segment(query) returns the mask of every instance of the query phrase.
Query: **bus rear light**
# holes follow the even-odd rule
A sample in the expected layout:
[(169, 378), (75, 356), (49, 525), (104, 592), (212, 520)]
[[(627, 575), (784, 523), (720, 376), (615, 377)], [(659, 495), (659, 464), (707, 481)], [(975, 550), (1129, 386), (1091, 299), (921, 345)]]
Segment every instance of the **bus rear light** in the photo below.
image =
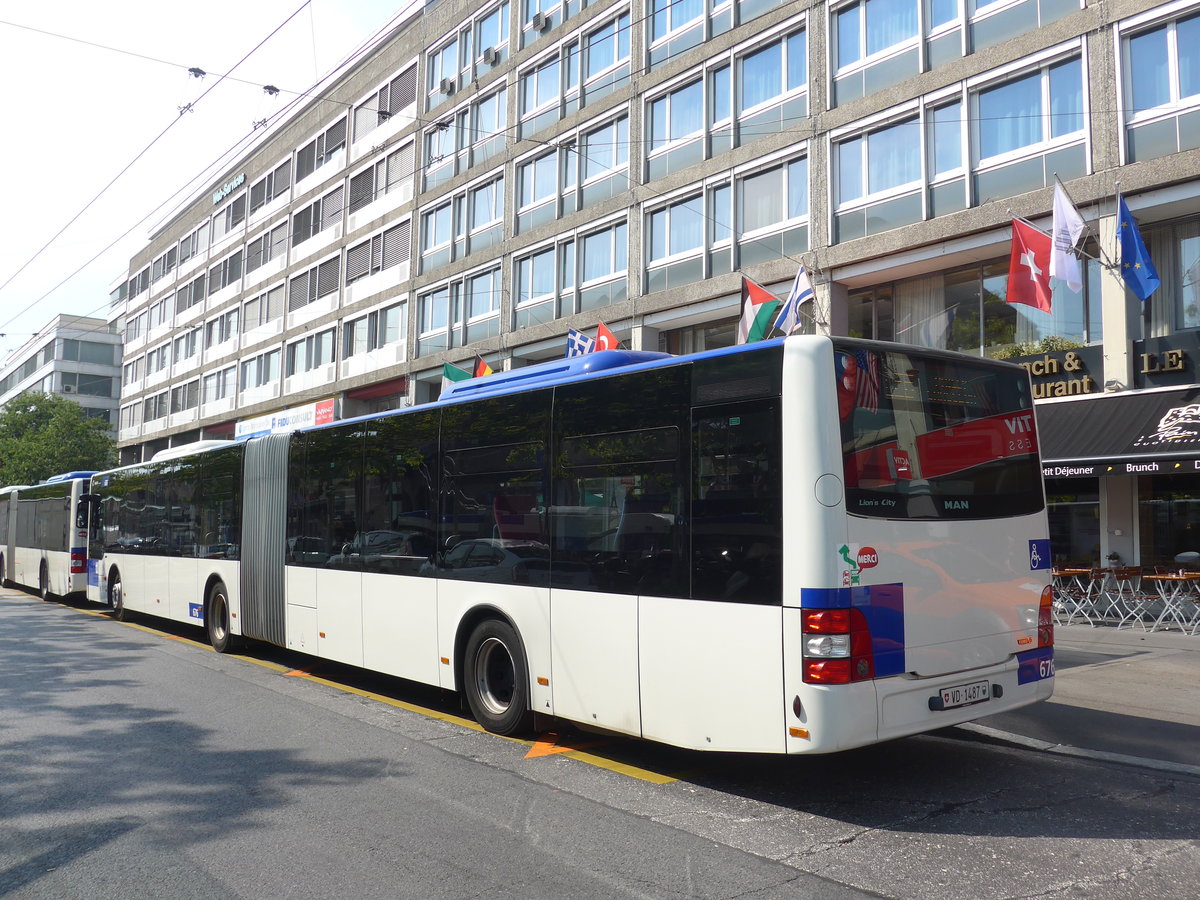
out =
[(1048, 647), (1054, 645), (1053, 602), (1053, 586), (1047, 585), (1042, 591), (1039, 605), (1038, 620), (1038, 647)]
[(874, 665), (871, 635), (866, 619), (860, 609), (841, 609), (802, 610), (803, 652), (804, 657), (802, 675), (804, 683), (823, 684), (842, 684), (874, 678)]

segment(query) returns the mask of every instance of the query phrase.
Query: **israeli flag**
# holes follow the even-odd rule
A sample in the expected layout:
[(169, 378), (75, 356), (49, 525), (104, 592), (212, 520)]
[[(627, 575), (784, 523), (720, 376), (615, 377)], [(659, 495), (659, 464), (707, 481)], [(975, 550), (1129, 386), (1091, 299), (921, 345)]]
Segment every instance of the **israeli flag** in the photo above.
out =
[(594, 351), (596, 347), (596, 341), (582, 332), (573, 329), (569, 329), (567, 338), (566, 357), (569, 358), (586, 355)]
[(780, 309), (773, 327), (788, 335), (799, 326), (801, 305), (814, 298), (814, 290), (803, 263), (801, 263), (790, 292)]

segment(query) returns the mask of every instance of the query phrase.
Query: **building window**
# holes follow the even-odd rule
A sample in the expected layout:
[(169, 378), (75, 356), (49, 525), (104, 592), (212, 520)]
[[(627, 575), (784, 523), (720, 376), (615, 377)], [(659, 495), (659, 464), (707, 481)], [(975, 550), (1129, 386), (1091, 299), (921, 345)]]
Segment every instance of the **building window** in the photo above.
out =
[(218, 240), (235, 230), (245, 221), (247, 205), (247, 193), (243, 192), (229, 202), (223, 209), (215, 214), (212, 220), (212, 232), (214, 241)]
[(696, 78), (671, 89), (666, 93), (650, 99), (646, 105), (647, 170), (649, 179), (653, 180), (681, 170), (712, 156), (728, 151), (733, 145), (733, 115), (729, 63), (725, 62), (710, 68)]
[(199, 341), (200, 329), (196, 327), (173, 339), (172, 354), (177, 365), (196, 356), (199, 350)]
[(128, 281), (126, 294), (128, 299), (132, 300), (142, 293), (148, 290), (150, 285), (150, 267), (148, 266)]
[(807, 117), (807, 66), (806, 31), (797, 30), (763, 46), (756, 44), (755, 49), (739, 56), (737, 60), (739, 85), (737, 111), (739, 143), (793, 128), (794, 123)]
[(123, 386), (128, 386), (141, 381), (143, 376), (144, 358), (138, 358), (124, 365), (122, 382)]
[(230, 366), (216, 373), (204, 376), (202, 380), (202, 396), (201, 403), (205, 404), (234, 397), (235, 387), (236, 366)]
[(354, 213), (371, 203), (397, 189), (402, 184), (412, 185), (414, 157), (414, 145), (409, 143), (350, 178), (348, 213)]
[(627, 296), (628, 227), (622, 219), (599, 228), (583, 230), (515, 260), (514, 267), (516, 301), (515, 318), (518, 329), (623, 301)]
[(289, 377), (300, 373), (307, 372), (332, 363), (334, 359), (334, 346), (336, 329), (332, 328), (287, 345), (286, 373)]
[(208, 275), (208, 295), (210, 296), (222, 289), (239, 281), (242, 275), (243, 251), (240, 247), (237, 251), (210, 268)]
[(505, 1), (496, 8), (477, 19), (474, 28), (476, 52), (475, 65), (484, 70), (498, 65), (507, 59), (509, 46), (509, 4)]
[(173, 246), (153, 261), (151, 268), (151, 278), (152, 282), (156, 282), (167, 275), (174, 271), (178, 258), (178, 246)]
[(507, 129), (507, 91), (503, 88), (471, 105), (471, 114), (473, 123), (470, 147), (470, 165), (477, 165), (485, 161), (504, 149)]
[(279, 196), (287, 192), (291, 186), (292, 160), (289, 158), (278, 165), (269, 173), (251, 185), (249, 193), (250, 209), (250, 214), (253, 214)]
[(336, 157), (344, 150), (346, 142), (346, 120), (344, 116), (296, 152), (296, 181), (299, 182)]
[(726, 272), (730, 264), (729, 241), (729, 226), (730, 188), (728, 183), (717, 183), (652, 210), (646, 214), (646, 244), (648, 263), (646, 273), (647, 293), (683, 285)]
[(419, 356), (446, 350), (451, 346), (451, 340), (456, 330), (451, 325), (461, 325), (461, 314), (459, 292), (462, 282), (455, 282), (437, 288), (418, 297), (418, 318), (419, 332), (416, 351)]
[(373, 95), (355, 108), (353, 120), (353, 140), (358, 140), (414, 103), (416, 99), (417, 66), (413, 65), (386, 83)]
[(204, 327), (204, 346), (206, 350), (237, 337), (240, 310), (236, 308), (206, 323)]
[(293, 247), (340, 223), (342, 217), (344, 188), (339, 186), (318, 200), (295, 213), (292, 218), (292, 243)]
[(114, 392), (113, 378), (109, 376), (70, 372), (62, 372), (62, 387), (63, 393), (75, 393), (88, 396), (109, 397), (117, 396)]
[(246, 272), (250, 273), (273, 259), (282, 259), (286, 253), (288, 229), (288, 225), (286, 221), (265, 232), (257, 238), (247, 243), (246, 250)]
[(971, 94), (975, 172), (974, 197), (979, 198), (1006, 197), (1051, 185), (1056, 173), (1063, 181), (1086, 174), (1084, 93), (1081, 58), (1077, 57), (1042, 65), (1032, 72), (992, 85), (982, 86)]
[(336, 294), (339, 288), (340, 272), (340, 256), (336, 256), (291, 279), (289, 283), (288, 312), (294, 312), (316, 301)]
[(170, 392), (170, 410), (172, 414), (184, 412), (196, 408), (199, 402), (199, 380), (197, 379), (180, 386), (172, 388)]
[(406, 304), (398, 303), (347, 322), (343, 328), (343, 360), (405, 340), (406, 326)]
[(452, 239), (454, 234), (453, 221), (453, 202), (451, 199), (421, 216), (421, 245), (422, 271), (429, 271), (449, 261), (452, 255)]
[(206, 219), (198, 228), (181, 240), (179, 247), (179, 261), (181, 265), (188, 260), (198, 256), (208, 249), (209, 241), (210, 222)]
[(64, 339), (62, 343), (61, 359), (68, 361), (73, 361), (110, 366), (114, 364), (114, 345), (110, 344), (84, 340)]
[(347, 250), (346, 256), (345, 283), (348, 285), (360, 279), (409, 261), (411, 249), (410, 245), (411, 222), (407, 220)]
[(1131, 162), (1164, 156), (1195, 146), (1194, 134), (1200, 121), (1200, 15), (1193, 15), (1155, 26), (1148, 30), (1124, 35), (1122, 39), (1123, 93), (1126, 128), (1126, 157)]
[(282, 284), (247, 301), (243, 304), (242, 315), (243, 328), (248, 331), (270, 323), (278, 319), (284, 314), (285, 289)]
[(241, 367), (241, 391), (260, 387), (277, 382), (280, 376), (280, 362), (281, 352), (278, 348), (242, 362)]
[(163, 418), (168, 414), (168, 392), (164, 391), (147, 398), (143, 402), (143, 420), (146, 422)]
[(736, 180), (738, 209), (738, 265), (742, 268), (759, 263), (797, 255), (808, 250), (808, 215), (809, 211), (808, 162), (805, 157), (741, 176)]
[(166, 343), (149, 351), (146, 355), (146, 367), (147, 375), (152, 375), (164, 370), (170, 365), (170, 359), (171, 347), (170, 343)]

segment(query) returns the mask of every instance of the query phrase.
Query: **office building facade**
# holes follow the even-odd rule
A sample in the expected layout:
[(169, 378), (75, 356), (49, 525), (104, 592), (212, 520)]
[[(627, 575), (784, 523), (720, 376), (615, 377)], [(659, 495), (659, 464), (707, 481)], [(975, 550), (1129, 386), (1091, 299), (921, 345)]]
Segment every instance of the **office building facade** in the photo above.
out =
[[(392, 28), (169, 222), (134, 259), (112, 302), (126, 339), (119, 433), (123, 461), (135, 461), (167, 446), (426, 402), (437, 396), (445, 363), (512, 368), (563, 355), (569, 327), (591, 333), (601, 320), (629, 347), (684, 352), (734, 343), (743, 275), (783, 296), (802, 261), (812, 274), (817, 298), (804, 309), (802, 330), (902, 341), (1024, 361), (1034, 373), (1061, 558), (1161, 556), (1189, 510), (1190, 483), (1119, 467), (1148, 464), (1139, 444), (1096, 452), (1078, 443), (1082, 427), (1108, 419), (1114, 402), (1184, 390), (1194, 384), (1200, 304), (1193, 272), (1200, 264), (1200, 4), (1061, 0), (856, 0), (814, 3), (773, 0), (445, 0), (407, 8)], [(1012, 217), (1025, 217), (1048, 231), (1056, 177), (1089, 223), (1082, 290), (1056, 282), (1050, 313), (1005, 302)], [(1120, 191), (1139, 222), (1163, 285), (1143, 304), (1125, 290), (1117, 264), (1116, 195)], [(1149, 358), (1175, 360), (1171, 371), (1153, 371)]]

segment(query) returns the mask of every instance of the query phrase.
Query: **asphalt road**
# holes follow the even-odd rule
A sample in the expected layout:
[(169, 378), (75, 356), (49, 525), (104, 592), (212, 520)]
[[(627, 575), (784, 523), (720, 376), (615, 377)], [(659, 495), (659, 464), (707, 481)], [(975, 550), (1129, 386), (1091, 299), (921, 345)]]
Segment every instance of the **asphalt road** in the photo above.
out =
[(607, 742), (585, 734), (516, 742), (473, 730), (440, 694), (333, 666), (296, 670), (306, 660), (264, 647), (244, 657), (220, 656), (197, 643), (199, 632), (144, 620), (130, 627), (84, 608), (49, 604), (11, 590), (0, 593), (0, 896), (18, 898), (258, 897), (453, 898), (745, 897), (1062, 898), (1194, 898), (1200, 879), (1200, 778), (1033, 751), (951, 730), (836, 756), (804, 759), (687, 753), (636, 741)]

